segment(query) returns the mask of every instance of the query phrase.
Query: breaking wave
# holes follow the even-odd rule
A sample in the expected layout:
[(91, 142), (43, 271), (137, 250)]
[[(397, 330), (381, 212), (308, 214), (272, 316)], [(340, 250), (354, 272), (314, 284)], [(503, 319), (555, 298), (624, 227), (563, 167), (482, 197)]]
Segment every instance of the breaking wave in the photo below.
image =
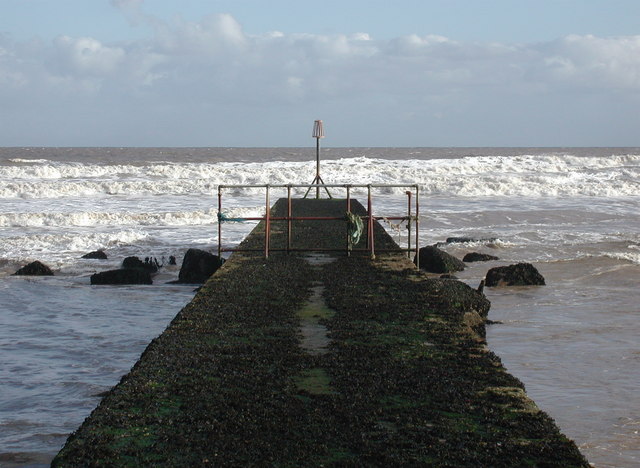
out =
[[(206, 210), (158, 212), (142, 212), (138, 213), (89, 211), (75, 212), (49, 212), (27, 213), (0, 213), (0, 227), (28, 228), (39, 227), (81, 227), (104, 226), (185, 226), (210, 225), (218, 222), (217, 209)], [(223, 209), (225, 216), (232, 218), (259, 217), (264, 215), (264, 207), (235, 207)]]
[[(423, 194), (471, 197), (520, 196), (534, 197), (559, 196), (625, 197), (640, 194), (640, 155), (625, 155), (606, 157), (585, 157), (550, 155), (529, 155), (525, 156), (483, 156), (452, 159), (406, 160), (392, 160), (363, 157), (329, 160), (322, 163), (323, 180), (333, 184), (419, 184)], [(214, 195), (219, 185), (296, 184), (309, 183), (314, 169), (314, 163), (298, 162), (229, 163), (184, 163), (162, 162), (137, 165), (121, 165), (42, 162), (0, 167), (0, 198), (43, 198), (143, 194), (157, 195), (174, 194), (192, 194)]]
[(143, 213), (86, 212), (74, 212), (70, 213), (58, 212), (34, 213), (18, 213), (0, 214), (0, 227), (42, 227), (81, 226), (85, 227), (94, 226), (111, 226), (115, 225), (122, 226), (131, 225), (144, 226), (149, 225), (158, 226), (193, 225), (211, 224), (217, 220), (217, 211), (211, 210), (207, 211), (175, 212)]
[(68, 252), (87, 252), (100, 248), (109, 248), (136, 243), (146, 238), (148, 234), (140, 230), (134, 229), (127, 229), (114, 232), (85, 233), (80, 236), (74, 233), (64, 234), (40, 234), (5, 237), (0, 248), (0, 256), (6, 256), (14, 259), (33, 258), (34, 253), (55, 252), (63, 253)]

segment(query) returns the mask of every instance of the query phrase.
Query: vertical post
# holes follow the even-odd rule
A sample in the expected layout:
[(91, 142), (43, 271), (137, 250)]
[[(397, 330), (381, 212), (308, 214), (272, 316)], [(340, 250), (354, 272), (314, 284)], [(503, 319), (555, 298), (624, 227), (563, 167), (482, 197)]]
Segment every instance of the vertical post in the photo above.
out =
[(420, 216), (419, 207), (419, 186), (417, 185), (415, 186), (416, 194), (416, 203), (415, 201), (416, 208), (416, 229), (415, 240), (416, 260), (416, 265), (419, 269), (420, 265), (419, 254), (419, 214)]
[(221, 219), (222, 211), (222, 188), (219, 184), (218, 189), (218, 257), (221, 257), (222, 249), (222, 242), (221, 238), (222, 234), (222, 223)]
[(264, 187), (266, 187), (266, 200), (265, 223), (265, 258), (269, 258), (270, 231), (270, 212), (269, 189), (269, 183)]
[[(314, 179), (312, 185), (316, 184), (316, 199), (320, 199), (320, 184), (324, 184), (320, 175), (320, 139), (324, 137), (324, 133), (323, 124), (322, 120), (315, 120), (312, 135), (313, 138), (316, 138), (316, 174)], [(331, 198), (330, 194), (327, 189), (328, 196)]]
[[(346, 186), (346, 208), (347, 214), (351, 212), (350, 186), (348, 183)], [(349, 235), (349, 222), (347, 222), (347, 257), (350, 257), (351, 249), (350, 250), (351, 244), (351, 239)]]
[(292, 210), (291, 187), (291, 183), (287, 187), (287, 200), (288, 198), (287, 207), (287, 253), (289, 254), (291, 249), (292, 227)]
[(408, 258), (410, 258), (411, 250), (411, 225), (412, 221), (411, 216), (411, 208), (412, 210), (411, 203), (412, 194), (411, 190), (406, 192), (408, 199), (407, 224), (408, 235), (407, 240), (407, 254)]
[(320, 188), (319, 186), (321, 181), (320, 172), (320, 138), (318, 135), (316, 138), (316, 178), (315, 178), (317, 186), (316, 189), (316, 199), (320, 199)]
[(371, 183), (368, 186), (368, 243), (368, 247), (370, 251), (371, 257), (373, 260), (375, 257), (374, 234), (374, 219), (372, 209), (372, 204)]
[(370, 220), (371, 212), (371, 188), (369, 184), (368, 186), (367, 203), (367, 238), (366, 247), (368, 251), (370, 248), (370, 242), (371, 236), (370, 232), (371, 226)]

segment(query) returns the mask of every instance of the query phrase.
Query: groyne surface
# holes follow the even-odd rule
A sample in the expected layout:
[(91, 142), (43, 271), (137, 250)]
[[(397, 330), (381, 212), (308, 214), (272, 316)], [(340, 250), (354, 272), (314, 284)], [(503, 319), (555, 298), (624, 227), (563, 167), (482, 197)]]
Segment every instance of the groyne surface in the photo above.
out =
[[(505, 371), (498, 358), (484, 346), (484, 322), (490, 305), (484, 296), (457, 280), (436, 279), (416, 270), (404, 253), (379, 254), (374, 260), (363, 254), (307, 257), (303, 254), (274, 253), (268, 257), (235, 253), (176, 317), (161, 336), (152, 341), (132, 370), (109, 392), (54, 459), (53, 466), (589, 466), (572, 441), (561, 434), (553, 421), (526, 396), (523, 384)], [(294, 223), (294, 247), (339, 248), (345, 246), (345, 221), (298, 221)], [(343, 216), (346, 208), (343, 200), (294, 200), (294, 215)], [(261, 248), (265, 227), (260, 223), (241, 245), (245, 248)], [(376, 248), (395, 247), (394, 242), (377, 223), (374, 230)], [(272, 247), (285, 246), (285, 225), (273, 222)], [(274, 217), (286, 213), (286, 203), (280, 199), (272, 209)], [(354, 202), (353, 212), (364, 214), (362, 206)]]

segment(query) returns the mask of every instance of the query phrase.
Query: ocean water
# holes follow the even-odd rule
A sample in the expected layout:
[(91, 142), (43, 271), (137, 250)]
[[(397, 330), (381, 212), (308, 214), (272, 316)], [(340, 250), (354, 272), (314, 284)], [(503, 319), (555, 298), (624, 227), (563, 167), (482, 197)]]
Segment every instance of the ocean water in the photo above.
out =
[[(99, 401), (99, 394), (117, 383), (135, 362), (150, 340), (161, 333), (178, 311), (193, 297), (193, 287), (166, 284), (177, 276), (179, 266), (164, 266), (151, 286), (96, 287), (88, 284), (91, 273), (117, 267), (125, 256), (180, 258), (190, 246), (215, 251), (218, 245), (217, 196), (219, 184), (309, 184), (315, 175), (315, 148), (0, 148), (0, 466), (45, 466)], [(525, 384), (529, 395), (552, 417), (596, 467), (630, 467), (640, 465), (640, 287), (640, 148), (322, 148), (322, 176), (325, 183), (420, 184), (420, 244), (433, 244), (454, 236), (472, 237), (479, 241), (442, 247), (457, 257), (473, 250), (499, 256), (499, 261), (470, 264), (458, 277), (475, 288), (490, 267), (521, 262), (532, 262), (548, 281), (545, 287), (484, 289), (492, 304), (490, 319), (501, 322), (488, 327), (488, 345)], [(230, 217), (260, 216), (265, 210), (264, 190), (228, 189), (223, 192), (223, 213)], [(374, 213), (382, 216), (405, 215), (407, 201), (403, 189), (374, 189)], [(253, 222), (223, 224), (222, 246), (233, 247), (255, 226)], [(54, 269), (55, 277), (13, 277), (18, 267), (37, 259)], [(82, 254), (104, 248), (109, 260), (83, 260)], [(388, 228), (401, 244), (406, 243), (406, 230)], [(271, 201), (286, 193), (273, 189)], [(364, 199), (364, 191), (352, 195)]]

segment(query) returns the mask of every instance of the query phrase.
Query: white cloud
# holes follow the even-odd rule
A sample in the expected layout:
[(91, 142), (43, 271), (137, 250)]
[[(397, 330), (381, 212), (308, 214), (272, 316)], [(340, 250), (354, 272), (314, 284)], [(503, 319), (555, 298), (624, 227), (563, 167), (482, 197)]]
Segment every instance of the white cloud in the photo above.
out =
[(583, 36), (571, 35), (554, 42), (549, 49), (550, 54), (545, 60), (555, 77), (574, 85), (595, 86), (609, 86), (617, 88), (640, 89), (640, 36), (609, 38), (599, 38), (591, 35)]
[(234, 52), (243, 48), (247, 40), (238, 22), (231, 16), (227, 14), (219, 14), (206, 17), (200, 22), (191, 22), (180, 20), (176, 26), (158, 22), (155, 26), (156, 33), (155, 44), (162, 52), (174, 55), (178, 54), (196, 57), (213, 57), (217, 55), (225, 56), (229, 52)]
[(90, 74), (98, 76), (107, 76), (114, 72), (125, 58), (126, 52), (120, 47), (112, 47), (106, 46), (94, 39), (85, 37), (76, 39), (66, 36), (61, 36), (55, 39), (54, 44), (61, 61), (70, 73), (86, 74)]
[[(604, 101), (613, 90), (640, 95), (640, 36), (605, 38), (590, 36), (570, 36), (542, 44), (467, 43), (436, 35), (409, 35), (389, 40), (377, 40), (366, 33), (326, 35), (270, 33), (249, 36), (235, 18), (228, 14), (210, 15), (197, 22), (178, 19), (170, 23), (146, 17), (154, 32), (152, 37), (126, 43), (106, 44), (93, 38), (61, 36), (49, 44), (39, 42), (13, 43), (6, 38), (0, 38), (0, 94), (19, 107), (21, 100), (32, 102), (36, 95), (44, 109), (61, 93), (70, 96), (79, 90), (89, 101), (76, 101), (75, 106), (102, 106), (106, 118), (125, 111), (130, 119), (175, 119), (176, 125), (198, 118), (199, 108), (208, 116), (214, 108), (259, 115), (267, 110), (322, 108), (341, 110), (357, 108), (365, 115), (378, 112), (436, 120), (444, 125), (461, 115), (476, 112), (479, 101), (504, 111), (513, 101), (539, 111), (540, 105), (548, 99), (550, 112), (554, 105), (548, 95), (562, 94), (599, 93)], [(143, 0), (111, 0), (115, 7), (138, 12)]]
[(121, 10), (126, 14), (137, 13), (141, 10), (140, 9), (144, 2), (144, 0), (110, 0), (111, 5)]

